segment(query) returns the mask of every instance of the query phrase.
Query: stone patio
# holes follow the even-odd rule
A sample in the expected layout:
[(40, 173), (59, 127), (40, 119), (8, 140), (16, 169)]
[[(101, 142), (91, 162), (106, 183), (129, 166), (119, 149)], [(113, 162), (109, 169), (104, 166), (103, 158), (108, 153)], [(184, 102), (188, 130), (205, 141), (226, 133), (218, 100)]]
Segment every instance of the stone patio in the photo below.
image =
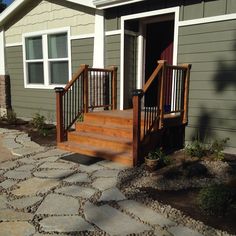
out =
[(0, 135), (3, 134), (0, 144), (10, 151), (13, 155), (8, 158), (4, 158), (0, 159), (0, 235), (3, 236), (12, 236), (16, 235), (29, 236), (56, 235), (60, 236), (69, 235), (153, 235), (163, 236), (165, 235), (179, 236), (190, 235), (199, 236), (204, 235), (199, 233), (196, 229), (191, 229), (186, 226), (177, 224), (173, 219), (169, 219), (160, 212), (157, 212), (136, 201), (127, 199), (126, 196), (116, 187), (118, 173), (126, 167), (119, 164), (106, 161), (100, 161), (94, 164), (88, 166), (68, 161), (62, 160), (62, 157), (72, 154), (53, 148), (41, 147), (30, 140), (26, 134), (13, 130), (0, 129)]

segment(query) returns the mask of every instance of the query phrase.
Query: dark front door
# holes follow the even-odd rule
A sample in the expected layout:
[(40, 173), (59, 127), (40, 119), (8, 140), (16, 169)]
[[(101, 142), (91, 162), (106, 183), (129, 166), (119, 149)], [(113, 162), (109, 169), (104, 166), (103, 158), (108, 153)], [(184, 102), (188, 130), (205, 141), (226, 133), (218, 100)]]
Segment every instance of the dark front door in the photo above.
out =
[[(155, 23), (147, 24), (146, 31), (146, 49), (145, 78), (145, 82), (147, 81), (155, 69), (157, 65), (157, 60), (167, 60), (168, 65), (173, 63), (173, 51), (174, 29), (174, 20), (169, 21), (159, 22)], [(157, 80), (149, 90), (147, 98), (145, 102), (145, 106), (152, 106), (156, 105), (157, 100), (156, 95), (156, 91), (155, 87), (157, 86)], [(166, 107), (170, 105), (171, 101), (169, 100), (170, 96), (166, 96), (165, 103)], [(171, 94), (171, 84), (172, 83), (168, 82), (168, 86), (167, 93)]]

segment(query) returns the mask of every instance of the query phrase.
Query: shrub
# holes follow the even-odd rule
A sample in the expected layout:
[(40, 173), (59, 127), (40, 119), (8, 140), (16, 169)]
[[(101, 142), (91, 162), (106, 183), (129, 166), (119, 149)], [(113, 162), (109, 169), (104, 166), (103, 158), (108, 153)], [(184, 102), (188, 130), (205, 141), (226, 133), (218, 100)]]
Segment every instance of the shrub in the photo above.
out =
[(33, 116), (32, 123), (33, 127), (37, 129), (37, 130), (41, 130), (44, 129), (46, 124), (45, 125), (46, 118), (42, 115), (38, 114), (40, 113), (35, 113), (34, 118)]
[(186, 145), (185, 150), (186, 153), (192, 157), (196, 157), (201, 158), (206, 155), (207, 155), (208, 148), (207, 148), (205, 144), (204, 144), (200, 141), (197, 139), (195, 140), (190, 144)]
[(214, 140), (212, 144), (211, 144), (209, 149), (211, 154), (213, 154), (213, 155), (216, 161), (217, 160), (224, 160), (224, 153), (222, 152), (224, 149), (226, 145), (229, 140), (229, 138), (225, 138), (225, 139), (218, 140)]
[(227, 210), (227, 209), (231, 204), (233, 201), (233, 194), (232, 190), (228, 187), (223, 185), (211, 185), (213, 186), (206, 187), (201, 190), (198, 195), (198, 203), (201, 209), (208, 215), (216, 215), (221, 216), (225, 214)]
[(16, 124), (17, 122), (17, 116), (15, 112), (13, 111), (15, 110), (9, 110), (5, 116), (4, 114), (4, 119), (6, 119), (6, 121), (10, 124)]

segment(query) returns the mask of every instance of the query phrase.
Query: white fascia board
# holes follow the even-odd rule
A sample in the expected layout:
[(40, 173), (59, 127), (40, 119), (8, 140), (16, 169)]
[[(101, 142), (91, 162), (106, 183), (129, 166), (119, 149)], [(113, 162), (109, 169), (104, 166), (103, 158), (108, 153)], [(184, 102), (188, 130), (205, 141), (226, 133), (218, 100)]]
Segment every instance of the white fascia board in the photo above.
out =
[(0, 75), (4, 75), (6, 74), (5, 61), (5, 41), (4, 32), (3, 28), (2, 31), (0, 28), (0, 59), (1, 57), (0, 64)]
[(93, 1), (94, 5), (99, 9), (106, 9), (119, 6), (124, 5), (125, 5), (138, 2), (144, 1), (146, 0), (130, 0), (122, 1), (118, 0), (110, 1), (104, 0), (106, 1)]

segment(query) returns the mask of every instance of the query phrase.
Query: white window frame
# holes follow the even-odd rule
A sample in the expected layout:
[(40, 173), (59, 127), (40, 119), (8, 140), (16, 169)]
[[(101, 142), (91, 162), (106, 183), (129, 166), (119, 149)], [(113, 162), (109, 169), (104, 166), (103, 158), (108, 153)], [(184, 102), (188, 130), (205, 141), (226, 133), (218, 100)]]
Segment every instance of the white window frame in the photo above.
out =
[[(71, 48), (70, 31), (70, 27), (65, 27), (67, 28), (64, 28), (49, 30), (40, 31), (36, 32), (26, 33), (22, 35), (23, 55), (24, 78), (24, 87), (26, 88), (41, 89), (53, 89), (56, 87), (63, 87), (66, 85), (64, 84), (50, 84), (50, 77), (49, 62), (52, 61), (68, 61), (68, 81), (71, 80), (72, 76), (71, 59)], [(50, 59), (48, 55), (48, 35), (59, 34), (61, 33), (67, 33), (68, 58), (54, 58)], [(35, 37), (37, 36), (42, 36), (43, 59), (33, 60), (26, 60), (26, 39), (30, 37)], [(44, 74), (44, 84), (37, 84), (29, 83), (28, 80), (28, 76), (27, 63), (31, 63), (29, 62), (43, 62)]]

